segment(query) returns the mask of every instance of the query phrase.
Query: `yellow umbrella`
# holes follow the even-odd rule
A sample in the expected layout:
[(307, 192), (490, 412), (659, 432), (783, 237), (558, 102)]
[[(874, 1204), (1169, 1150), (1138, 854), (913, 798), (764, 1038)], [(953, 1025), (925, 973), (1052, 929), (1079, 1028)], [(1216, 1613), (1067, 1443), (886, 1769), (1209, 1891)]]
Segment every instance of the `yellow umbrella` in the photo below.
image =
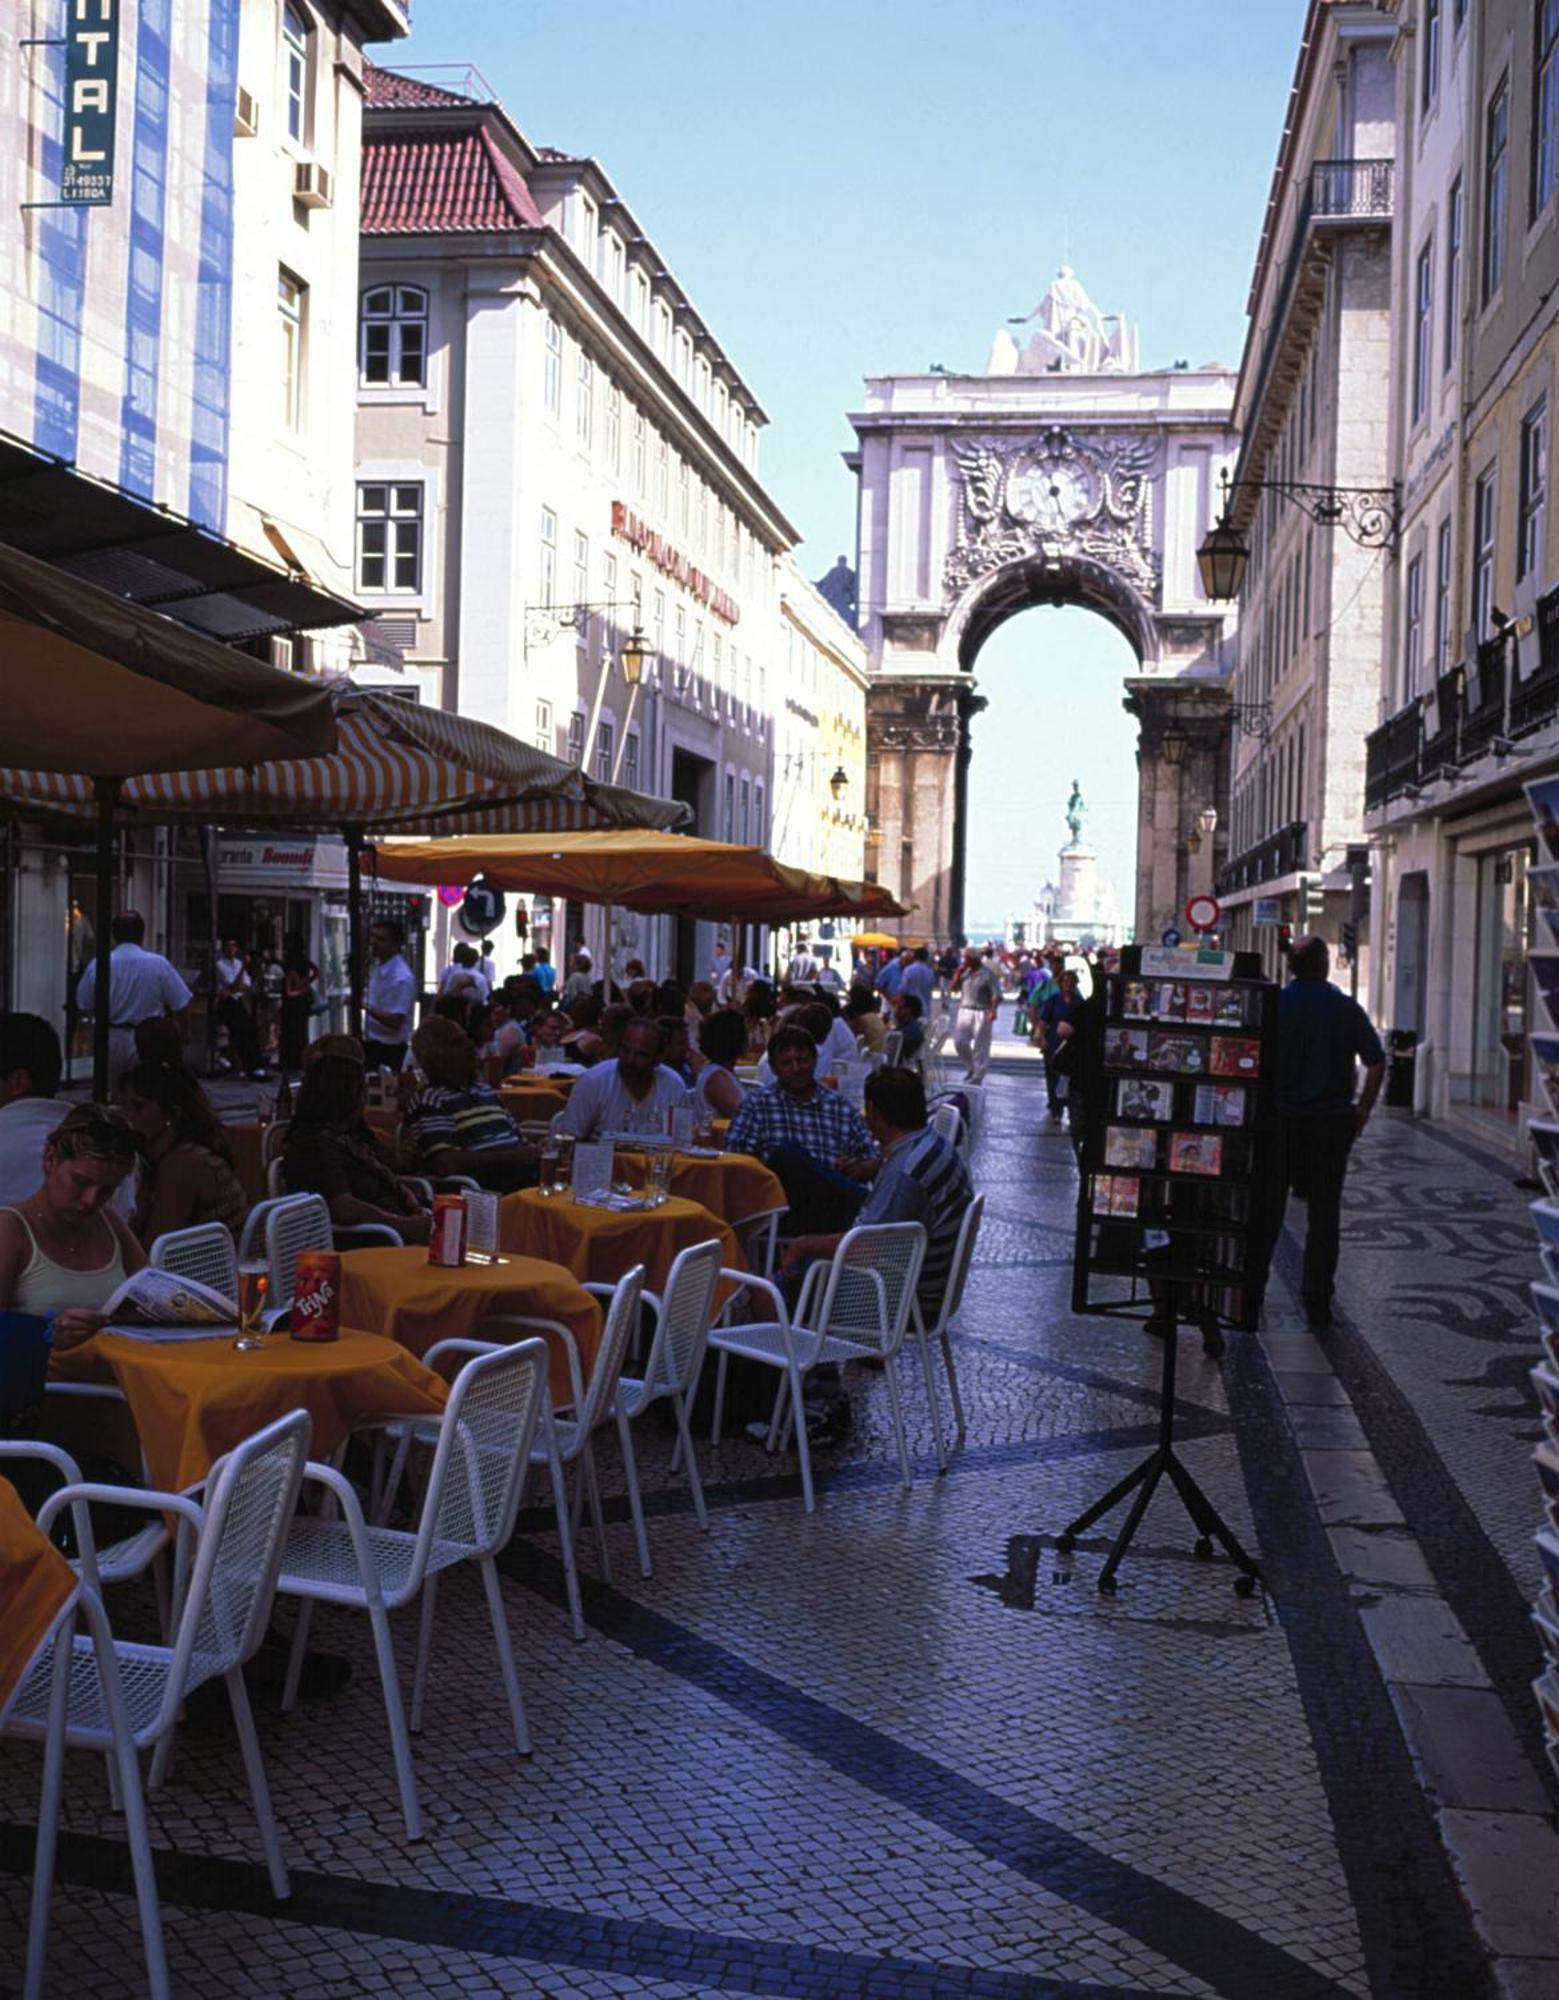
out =
[(859, 932), (844, 941), (854, 948), (867, 949), (899, 949), (903, 943), (900, 939), (881, 932)]

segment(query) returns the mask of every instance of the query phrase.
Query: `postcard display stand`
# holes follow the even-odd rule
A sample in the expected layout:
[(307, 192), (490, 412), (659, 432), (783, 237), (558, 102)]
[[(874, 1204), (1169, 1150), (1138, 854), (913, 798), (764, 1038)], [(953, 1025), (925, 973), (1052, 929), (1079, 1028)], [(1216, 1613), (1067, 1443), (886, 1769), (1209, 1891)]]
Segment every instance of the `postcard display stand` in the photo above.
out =
[(1136, 1496), (1097, 1582), (1106, 1594), (1161, 1478), (1169, 1478), (1197, 1530), (1196, 1554), (1209, 1559), (1219, 1543), (1237, 1566), (1236, 1591), (1249, 1595), (1260, 1573), (1177, 1456), (1172, 1438), (1179, 1326), (1253, 1325), (1258, 1274), (1257, 1176), (1270, 1090), (1277, 991), (1261, 977), (1258, 956), (1213, 950), (1126, 947), (1119, 970), (1105, 975), (1102, 1021), (1095, 1022), (1094, 1088), (1087, 1096), (1072, 1300), (1073, 1312), (1150, 1320), (1164, 1333), (1158, 1444), (1148, 1457), (1057, 1537), (1062, 1551), (1130, 1494)]
[(1531, 1120), (1527, 1128), (1547, 1197), (1531, 1205), (1545, 1278), (1531, 1286), (1544, 1348), (1540, 1363), (1532, 1372), (1545, 1434), (1533, 1453), (1547, 1515), (1536, 1538), (1546, 1577), (1532, 1614), (1545, 1659), (1545, 1670), (1533, 1685), (1544, 1723), (1549, 1760), (1559, 1769), (1559, 780), (1545, 778), (1526, 785), (1539, 839), (1540, 863), (1528, 871), (1539, 948), (1530, 953), (1531, 970), (1548, 1019), (1548, 1030), (1530, 1036), (1533, 1072), (1553, 1117)]

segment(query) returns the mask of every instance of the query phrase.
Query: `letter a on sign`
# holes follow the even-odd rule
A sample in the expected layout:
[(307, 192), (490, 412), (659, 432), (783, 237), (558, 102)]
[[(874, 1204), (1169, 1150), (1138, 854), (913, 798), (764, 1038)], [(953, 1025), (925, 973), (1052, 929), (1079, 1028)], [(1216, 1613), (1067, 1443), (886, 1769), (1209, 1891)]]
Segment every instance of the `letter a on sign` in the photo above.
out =
[(100, 205), (112, 202), (120, 0), (74, 0), (66, 18), (65, 124), (60, 201), (70, 205)]

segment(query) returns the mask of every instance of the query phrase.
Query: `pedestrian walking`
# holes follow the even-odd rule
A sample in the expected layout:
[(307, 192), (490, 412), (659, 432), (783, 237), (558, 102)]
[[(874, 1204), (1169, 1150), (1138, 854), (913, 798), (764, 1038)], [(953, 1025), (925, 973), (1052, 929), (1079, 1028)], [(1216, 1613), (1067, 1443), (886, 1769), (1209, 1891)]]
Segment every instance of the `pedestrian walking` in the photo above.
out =
[(238, 939), (227, 939), (214, 963), (215, 1007), (218, 1026), (226, 1029), (233, 1065), (241, 1074), (261, 1077), (266, 1073), (261, 1059), (253, 1006), (251, 975)]
[(786, 978), (790, 984), (810, 984), (816, 981), (820, 969), (819, 962), (813, 954), (807, 937), (803, 936), (797, 939), (797, 948), (787, 967)]
[(1048, 1109), (1051, 1121), (1059, 1123), (1064, 1115), (1064, 1106), (1070, 1087), (1067, 1074), (1069, 1065), (1063, 1051), (1065, 1039), (1059, 1031), (1071, 1018), (1079, 1002), (1078, 980), (1074, 971), (1063, 967), (1039, 1008), (1038, 1019), (1044, 1062)]
[[(1340, 1202), (1351, 1147), (1370, 1117), (1385, 1075), (1385, 1050), (1361, 1006), (1329, 981), (1330, 953), (1324, 938), (1306, 935), (1288, 953), (1292, 979), (1279, 998), (1270, 1163), (1258, 1267), (1263, 1285), (1284, 1219), (1288, 1194), (1297, 1189), (1308, 1207), (1301, 1294), (1308, 1322), (1315, 1331), (1329, 1328), (1340, 1243)], [(1364, 1064), (1363, 1087), (1355, 1100), (1356, 1066)]]
[(397, 920), (383, 919), (373, 923), (369, 940), (374, 961), (368, 980), (365, 1008), (364, 1054), (367, 1067), (400, 1071), (404, 1066), (413, 1028), (417, 993), (416, 980), (402, 952), (405, 931)]
[(285, 1077), (301, 1071), (320, 974), (318, 968), (309, 957), (302, 933), (294, 931), (287, 934), (283, 946), (279, 1034), (279, 1067)]
[[(144, 949), (145, 918), (136, 911), (125, 911), (113, 918), (108, 1005), (110, 1022), (109, 1051), (110, 1071), (116, 1075), (136, 1061), (135, 1027), (141, 1022), (170, 1016), (183, 1040), (192, 993), (188, 985), (163, 955)], [(95, 1012), (96, 961), (86, 965), (76, 988), (76, 1006), (84, 1016)]]
[(989, 1066), (992, 1033), (1001, 998), (1001, 979), (994, 960), (982, 954), (976, 946), (966, 947), (963, 975), (958, 992), (958, 1008), (954, 1030), (954, 1045), (960, 1059), (965, 1063), (967, 1081), (981, 1083)]

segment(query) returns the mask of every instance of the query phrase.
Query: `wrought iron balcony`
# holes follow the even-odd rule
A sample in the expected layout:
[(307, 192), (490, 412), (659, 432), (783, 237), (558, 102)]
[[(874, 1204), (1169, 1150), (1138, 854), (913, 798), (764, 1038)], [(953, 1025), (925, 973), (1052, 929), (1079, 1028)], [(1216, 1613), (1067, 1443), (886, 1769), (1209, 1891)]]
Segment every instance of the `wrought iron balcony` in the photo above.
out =
[(1258, 886), (1262, 883), (1302, 872), (1307, 868), (1308, 824), (1302, 820), (1288, 824), (1229, 861), (1216, 878), (1216, 892), (1221, 895)]
[(1296, 225), (1296, 237), (1311, 218), (1390, 219), (1393, 212), (1393, 161), (1389, 159), (1340, 159), (1315, 162), (1312, 167), (1309, 188)]
[(1408, 786), (1417, 782), (1421, 769), (1424, 717), (1424, 703), (1417, 698), (1366, 738), (1365, 811), (1374, 810)]

